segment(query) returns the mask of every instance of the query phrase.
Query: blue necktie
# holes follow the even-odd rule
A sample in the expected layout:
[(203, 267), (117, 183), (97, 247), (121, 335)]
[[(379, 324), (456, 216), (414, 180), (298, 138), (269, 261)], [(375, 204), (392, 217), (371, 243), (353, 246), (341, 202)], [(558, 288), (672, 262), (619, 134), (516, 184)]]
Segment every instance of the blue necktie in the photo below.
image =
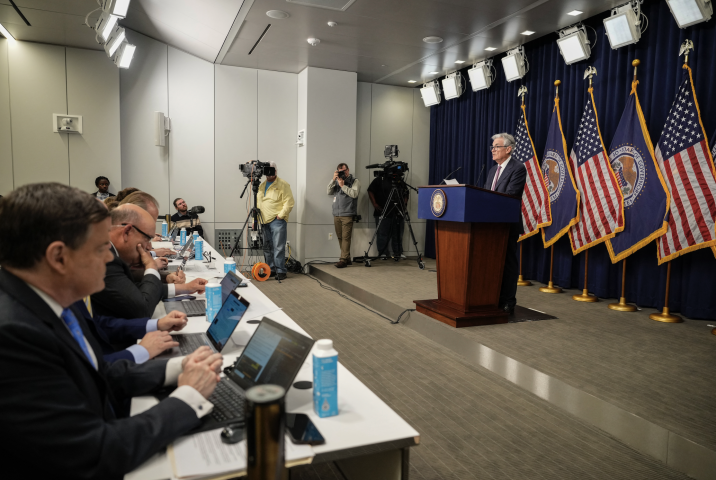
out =
[(78, 321), (70, 309), (64, 309), (62, 312), (61, 317), (69, 329), (73, 337), (77, 342), (85, 354), (87, 358), (94, 367), (97, 368), (97, 366), (93, 360), (89, 352), (88, 347), (84, 339), (83, 334)]

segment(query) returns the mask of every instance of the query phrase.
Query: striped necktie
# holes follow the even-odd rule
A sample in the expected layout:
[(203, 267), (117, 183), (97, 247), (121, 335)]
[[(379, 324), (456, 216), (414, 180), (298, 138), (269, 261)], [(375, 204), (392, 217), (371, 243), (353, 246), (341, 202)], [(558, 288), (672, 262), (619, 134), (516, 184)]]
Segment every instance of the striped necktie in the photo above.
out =
[(491, 189), (493, 191), (495, 190), (496, 184), (497, 183), (501, 168), (501, 165), (498, 165), (493, 182)]

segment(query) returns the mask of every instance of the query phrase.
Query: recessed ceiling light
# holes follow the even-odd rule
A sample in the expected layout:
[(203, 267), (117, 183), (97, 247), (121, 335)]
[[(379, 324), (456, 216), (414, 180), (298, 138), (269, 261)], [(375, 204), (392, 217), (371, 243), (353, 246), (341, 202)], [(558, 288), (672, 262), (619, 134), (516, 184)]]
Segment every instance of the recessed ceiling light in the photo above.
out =
[(423, 42), (431, 44), (434, 44), (443, 42), (443, 38), (436, 36), (428, 36), (423, 38)]
[(418, 81), (413, 80), (409, 80), (408, 83), (415, 83)]
[(265, 14), (271, 18), (278, 19), (282, 19), (289, 18), (290, 14), (284, 11), (278, 10), (272, 10), (265, 12), (267, 13)]
[(484, 49), (487, 51), (492, 51), (496, 50), (496, 47), (488, 47)]
[(311, 46), (315, 46), (319, 44), (320, 44), (321, 40), (317, 38), (308, 38), (307, 41)]
[(460, 64), (465, 63), (465, 61), (461, 60), (456, 60), (455, 63)]
[(386, 64), (382, 64), (381, 67), (386, 67), (387, 65)]
[(572, 11), (567, 13), (567, 15), (573, 16), (577, 16), (582, 14), (583, 12), (578, 10), (574, 10)]
[(438, 74), (441, 72), (435, 71), (431, 71), (433, 72), (429, 72), (429, 74)]
[(338, 25), (337, 23), (333, 21), (329, 21), (328, 23), (327, 21), (327, 25), (330, 27), (334, 27)]
[(523, 35), (531, 35), (535, 33), (534, 31), (526, 30), (520, 33)]

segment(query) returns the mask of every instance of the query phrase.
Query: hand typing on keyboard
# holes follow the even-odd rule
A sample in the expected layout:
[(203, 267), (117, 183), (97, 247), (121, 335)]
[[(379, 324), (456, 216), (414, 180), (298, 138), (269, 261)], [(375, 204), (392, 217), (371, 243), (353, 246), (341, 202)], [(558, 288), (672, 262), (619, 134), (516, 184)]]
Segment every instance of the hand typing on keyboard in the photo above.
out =
[(178, 379), (178, 386), (188, 385), (197, 390), (204, 398), (208, 398), (214, 391), (220, 379), (219, 375), (223, 361), (221, 354), (213, 354), (211, 350), (207, 347), (201, 347), (192, 354), (187, 356), (182, 362), (183, 370)]

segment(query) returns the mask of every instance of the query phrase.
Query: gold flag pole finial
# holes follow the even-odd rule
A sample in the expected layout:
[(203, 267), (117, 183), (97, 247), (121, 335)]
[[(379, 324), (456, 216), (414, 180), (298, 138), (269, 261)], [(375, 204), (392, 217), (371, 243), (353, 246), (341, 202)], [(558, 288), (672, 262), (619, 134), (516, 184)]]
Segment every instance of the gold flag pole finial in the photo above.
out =
[(559, 86), (561, 83), (561, 81), (560, 80), (556, 80), (555, 79), (554, 84), (556, 88), (555, 92), (556, 98), (559, 98)]
[(591, 66), (585, 70), (584, 79), (585, 79), (589, 78), (589, 88), (592, 88), (592, 77), (596, 75), (597, 75), (597, 71), (595, 67)]
[(637, 80), (637, 68), (640, 64), (640, 60), (636, 59), (632, 61), (632, 65), (634, 66), (634, 76), (633, 81), (636, 82)]
[(518, 91), (518, 96), (520, 96), (522, 100), (522, 104), (524, 107), (525, 101), (525, 95), (528, 93), (527, 88), (526, 86), (522, 85)]
[(689, 52), (694, 49), (694, 45), (692, 41), (688, 39), (686, 39), (682, 44), (679, 52), (679, 56), (685, 54), (684, 68), (687, 68), (688, 62)]

